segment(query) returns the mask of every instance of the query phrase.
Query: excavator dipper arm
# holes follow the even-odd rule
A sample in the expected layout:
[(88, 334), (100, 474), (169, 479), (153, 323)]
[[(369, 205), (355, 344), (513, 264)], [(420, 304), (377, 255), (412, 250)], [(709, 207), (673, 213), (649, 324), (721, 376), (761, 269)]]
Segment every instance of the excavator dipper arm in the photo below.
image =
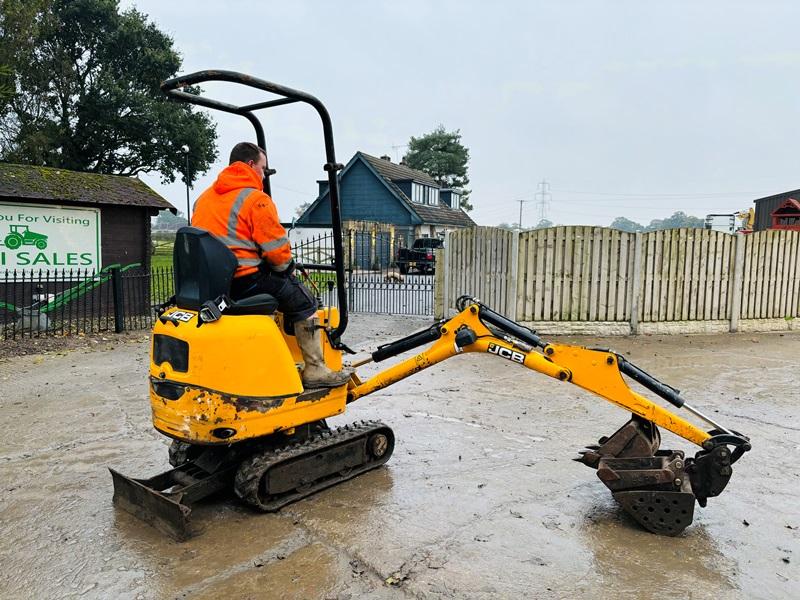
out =
[[(429, 328), (380, 347), (366, 360), (355, 365), (381, 361), (426, 344), (429, 348), (361, 382), (355, 375), (348, 391), (348, 403), (372, 393), (458, 354), (473, 352), (492, 354), (561, 381), (572, 383), (605, 399), (632, 414), (631, 420), (611, 436), (601, 438), (598, 445), (589, 446), (578, 461), (597, 469), (598, 475), (626, 511), (649, 531), (675, 536), (691, 523), (695, 498), (704, 507), (708, 497), (716, 496), (723, 490), (731, 475), (731, 465), (751, 448), (748, 438), (725, 428), (685, 402), (678, 391), (654, 378), (615, 352), (546, 342), (534, 332), (495, 312), (471, 297), (463, 296), (458, 303), (460, 313), (448, 320), (439, 321)], [(707, 432), (633, 390), (625, 383), (624, 374), (675, 406), (687, 410), (714, 428)], [(660, 439), (659, 426), (701, 447), (695, 458), (685, 458), (682, 451), (659, 450)]]

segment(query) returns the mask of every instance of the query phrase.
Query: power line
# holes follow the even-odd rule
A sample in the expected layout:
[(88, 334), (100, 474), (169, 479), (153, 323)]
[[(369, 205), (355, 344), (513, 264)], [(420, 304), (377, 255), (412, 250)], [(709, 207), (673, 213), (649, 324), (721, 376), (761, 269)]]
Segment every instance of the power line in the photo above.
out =
[(308, 196), (317, 197), (317, 194), (312, 194), (308, 192), (298, 190), (279, 185), (275, 184), (272, 184), (272, 187), (278, 188), (287, 191)]
[(636, 197), (649, 198), (684, 198), (688, 199), (695, 198), (703, 198), (720, 196), (749, 195), (759, 197), (766, 192), (760, 191), (713, 192), (700, 192), (672, 193), (664, 194), (617, 192), (601, 192), (581, 190), (571, 190), (556, 188), (552, 190), (564, 193), (593, 195), (600, 196)]

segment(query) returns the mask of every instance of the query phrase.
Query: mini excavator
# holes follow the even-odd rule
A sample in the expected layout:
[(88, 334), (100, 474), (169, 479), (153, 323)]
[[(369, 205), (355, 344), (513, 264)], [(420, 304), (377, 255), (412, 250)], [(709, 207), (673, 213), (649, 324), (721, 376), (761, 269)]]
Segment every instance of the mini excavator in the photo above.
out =
[[(348, 404), (454, 356), (469, 352), (486, 353), (586, 390), (631, 413), (630, 420), (611, 435), (588, 447), (577, 460), (593, 468), (625, 511), (651, 533), (675, 536), (693, 521), (695, 501), (701, 506), (724, 490), (732, 474), (732, 466), (751, 446), (748, 437), (722, 426), (686, 402), (678, 390), (660, 381), (614, 351), (551, 343), (471, 297), (463, 295), (457, 302), (458, 314), (403, 338), (380, 346), (355, 366), (383, 361), (413, 350), (418, 352), (363, 381), (354, 373), (347, 384), (332, 389), (304, 389), (297, 369), (302, 357), (293, 335), (288, 333), (274, 298), (264, 294), (233, 301), (228, 293), (237, 262), (227, 246), (202, 229), (184, 227), (177, 232), (174, 250), (175, 296), (161, 307), (151, 335), (150, 398), (154, 428), (173, 439), (168, 453), (172, 469), (148, 479), (132, 479), (112, 470), (115, 504), (181, 541), (198, 532), (190, 517), (194, 503), (217, 492), (233, 489), (237, 497), (258, 511), (270, 512), (386, 463), (396, 444), (392, 430), (385, 423), (370, 421), (331, 429), (325, 420), (344, 412)], [(330, 115), (318, 99), (306, 93), (231, 71), (202, 71), (165, 81), (161, 87), (172, 99), (243, 116), (254, 125), (259, 147), (266, 148), (263, 129), (252, 111), (300, 102), (313, 106), (322, 121), (335, 255), (334, 265), (305, 265), (305, 269), (335, 271), (338, 307), (320, 307), (317, 313), (322, 327), (323, 356), (330, 369), (340, 370), (344, 353), (352, 353), (341, 339), (348, 322), (337, 173), (342, 167), (335, 158)], [(236, 106), (201, 96), (196, 86), (213, 80), (245, 85), (278, 97), (255, 104)], [(700, 447), (694, 456), (660, 448), (659, 426)], [(711, 427), (707, 432), (630, 388), (624, 377)], [(270, 194), (269, 176), (276, 172), (267, 168), (263, 189)]]

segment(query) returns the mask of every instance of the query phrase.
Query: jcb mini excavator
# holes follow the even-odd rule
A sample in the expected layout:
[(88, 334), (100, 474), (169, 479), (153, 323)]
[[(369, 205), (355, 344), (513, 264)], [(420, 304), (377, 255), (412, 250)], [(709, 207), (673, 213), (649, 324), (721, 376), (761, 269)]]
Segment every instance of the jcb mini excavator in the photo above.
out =
[[(627, 513), (653, 534), (678, 535), (692, 522), (695, 500), (701, 505), (723, 491), (732, 475), (731, 467), (751, 446), (748, 438), (717, 423), (685, 402), (681, 394), (613, 351), (549, 343), (533, 331), (505, 317), (471, 297), (463, 296), (457, 301), (458, 314), (404, 338), (380, 346), (355, 367), (373, 361), (377, 363), (426, 346), (422, 350), (362, 382), (355, 373), (347, 384), (332, 389), (304, 389), (297, 369), (302, 357), (293, 335), (286, 331), (274, 297), (264, 294), (233, 301), (228, 293), (237, 262), (227, 246), (204, 230), (188, 227), (179, 230), (174, 247), (175, 297), (161, 309), (151, 336), (150, 397), (154, 428), (173, 440), (168, 454), (172, 469), (149, 479), (132, 479), (112, 470), (115, 504), (182, 541), (197, 531), (190, 519), (191, 506), (202, 498), (232, 487), (239, 499), (260, 511), (270, 512), (384, 464), (391, 456), (395, 442), (392, 430), (381, 422), (363, 422), (331, 430), (325, 419), (344, 412), (348, 404), (454, 356), (469, 352), (486, 353), (589, 391), (632, 413), (629, 422), (582, 453), (578, 460), (591, 467)], [(334, 265), (305, 265), (310, 268), (336, 271), (338, 307), (319, 307), (324, 360), (333, 371), (342, 368), (342, 354), (350, 351), (341, 339), (348, 323), (337, 172), (330, 117), (321, 102), (309, 94), (234, 72), (204, 71), (165, 81), (161, 88), (173, 99), (244, 116), (255, 126), (258, 145), (266, 149), (263, 129), (252, 111), (298, 102), (312, 105), (322, 120), (335, 255)], [(256, 104), (234, 106), (198, 95), (196, 85), (210, 80), (241, 84), (278, 96)], [(712, 427), (708, 432), (629, 388), (623, 375), (655, 395)], [(660, 450), (660, 426), (700, 447), (693, 457), (681, 451)], [(268, 167), (263, 189), (270, 191)]]

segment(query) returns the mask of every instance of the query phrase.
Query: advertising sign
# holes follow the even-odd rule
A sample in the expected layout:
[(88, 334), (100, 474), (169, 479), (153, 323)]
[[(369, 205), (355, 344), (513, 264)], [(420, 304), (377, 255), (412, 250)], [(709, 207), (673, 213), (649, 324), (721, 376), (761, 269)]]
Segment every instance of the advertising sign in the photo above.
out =
[(100, 209), (92, 208), (6, 203), (0, 203), (0, 275), (13, 270), (38, 271), (73, 269), (99, 270), (101, 266), (100, 229)]

